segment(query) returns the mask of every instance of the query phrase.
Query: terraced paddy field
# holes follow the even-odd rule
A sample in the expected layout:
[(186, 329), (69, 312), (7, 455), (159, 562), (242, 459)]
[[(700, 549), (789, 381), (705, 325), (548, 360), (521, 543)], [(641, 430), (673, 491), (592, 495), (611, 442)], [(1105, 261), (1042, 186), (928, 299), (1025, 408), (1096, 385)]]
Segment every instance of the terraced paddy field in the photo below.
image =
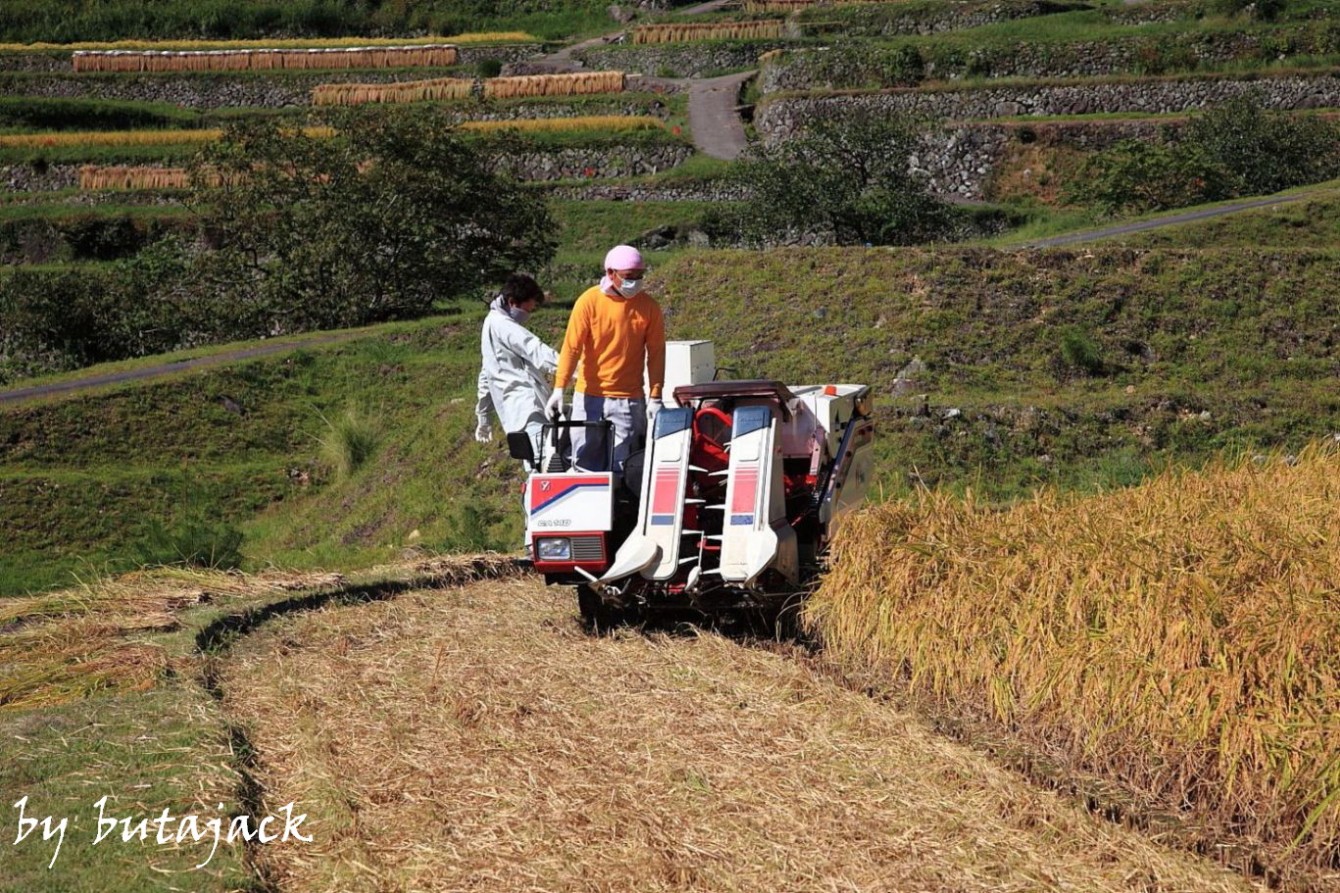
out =
[(514, 580), (434, 593), (410, 593), (389, 603), (329, 610), (272, 624), (233, 652), (219, 678), (225, 710), (248, 728), (267, 802), (308, 804), (315, 844), (267, 849), (258, 855), (263, 872), (282, 889), (708, 890), (1096, 890), (1243, 891), (1253, 887), (1209, 862), (1168, 851), (1003, 772), (972, 751), (936, 735), (918, 719), (847, 689), (788, 648), (762, 648), (701, 632), (588, 638), (577, 629), (568, 600), (532, 581)]

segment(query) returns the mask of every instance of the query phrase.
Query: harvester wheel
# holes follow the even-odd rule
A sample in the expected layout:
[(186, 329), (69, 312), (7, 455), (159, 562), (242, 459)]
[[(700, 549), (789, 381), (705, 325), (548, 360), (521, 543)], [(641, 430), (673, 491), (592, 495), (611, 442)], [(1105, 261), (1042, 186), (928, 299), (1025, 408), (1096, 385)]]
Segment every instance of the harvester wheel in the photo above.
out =
[(598, 635), (604, 634), (627, 621), (624, 607), (606, 603), (600, 594), (588, 585), (581, 584), (577, 586), (578, 606), (583, 626), (588, 632)]

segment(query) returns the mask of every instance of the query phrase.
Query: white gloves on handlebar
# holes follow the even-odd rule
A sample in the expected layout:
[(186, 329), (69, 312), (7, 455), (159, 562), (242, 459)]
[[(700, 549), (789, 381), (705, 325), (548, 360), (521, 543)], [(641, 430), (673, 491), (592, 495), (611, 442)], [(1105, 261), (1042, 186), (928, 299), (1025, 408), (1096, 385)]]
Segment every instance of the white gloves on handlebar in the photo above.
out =
[(545, 419), (561, 419), (563, 411), (563, 390), (555, 388), (551, 394), (545, 406)]

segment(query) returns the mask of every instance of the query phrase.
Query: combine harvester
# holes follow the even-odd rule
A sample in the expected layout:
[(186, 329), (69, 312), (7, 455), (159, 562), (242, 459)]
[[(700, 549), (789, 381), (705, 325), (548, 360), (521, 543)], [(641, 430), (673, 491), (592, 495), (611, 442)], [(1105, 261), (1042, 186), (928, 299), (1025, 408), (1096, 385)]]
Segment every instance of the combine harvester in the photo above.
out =
[(697, 341), (668, 344), (665, 393), (673, 396), (656, 418), (644, 450), (631, 456), (622, 476), (572, 467), (566, 445), (571, 427), (586, 426), (588, 436), (608, 438), (607, 423), (556, 421), (545, 429), (544, 455), (535, 458), (526, 434), (508, 436), (512, 454), (532, 467), (526, 485), (527, 537), (534, 569), (550, 584), (576, 585), (582, 619), (597, 630), (638, 618), (688, 614), (711, 622), (748, 613), (775, 623), (809, 586), (846, 511), (864, 499), (873, 467), (873, 428), (870, 386), (849, 384), (789, 385), (769, 380), (717, 380), (712, 342)]

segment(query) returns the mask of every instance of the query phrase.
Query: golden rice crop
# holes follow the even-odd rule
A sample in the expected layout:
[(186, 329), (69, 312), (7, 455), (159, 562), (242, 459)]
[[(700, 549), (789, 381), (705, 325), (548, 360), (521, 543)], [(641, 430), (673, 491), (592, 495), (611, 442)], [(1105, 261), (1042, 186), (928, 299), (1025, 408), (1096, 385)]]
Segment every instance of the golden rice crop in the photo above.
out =
[(407, 46), (441, 44), (539, 42), (539, 38), (525, 32), (513, 31), (509, 32), (484, 32), (445, 36), (429, 36), (414, 38), (384, 38), (354, 37), (319, 39), (260, 39), (225, 41), (211, 40), (125, 40), (109, 42), (83, 42), (61, 43), (38, 42), (26, 44), (0, 43), (0, 52), (106, 50), (290, 49), (303, 48)]
[(483, 81), (483, 94), (485, 98), (503, 99), (508, 98), (542, 96), (565, 96), (620, 92), (625, 89), (626, 79), (622, 71), (599, 71), (544, 75), (517, 76), (488, 78)]
[(247, 49), (156, 51), (125, 50), (77, 51), (71, 56), (75, 72), (146, 72), (352, 69), (395, 67), (445, 67), (456, 63), (458, 54), (455, 46), (443, 44), (420, 45), (333, 47), (298, 49)]
[(463, 130), (486, 132), (513, 129), (529, 132), (556, 132), (576, 130), (625, 131), (655, 129), (664, 129), (665, 123), (654, 116), (577, 116), (579, 117), (472, 121), (464, 122), (457, 126)]
[(316, 105), (356, 105), (372, 103), (396, 103), (461, 99), (471, 97), (474, 85), (473, 79), (453, 78), (434, 79), (383, 84), (336, 83), (318, 85), (312, 92), (312, 102)]
[(649, 44), (706, 40), (738, 40), (780, 38), (783, 34), (783, 21), (774, 19), (742, 22), (707, 23), (684, 23), (635, 26), (632, 32), (634, 44)]
[(1289, 858), (1316, 867), (1340, 858), (1340, 452), (1312, 447), (1294, 461), (1223, 462), (1201, 473), (1170, 471), (1136, 488), (1085, 498), (1042, 492), (1029, 502), (1001, 512), (939, 494), (873, 507), (853, 518), (835, 546), (834, 567), (807, 608), (806, 620), (836, 656), (874, 665), (907, 680), (913, 691), (970, 714), (986, 715), (1055, 752), (1068, 753), (1078, 767), (1108, 775), (1282, 850), (1297, 839)]
[[(153, 129), (122, 131), (95, 131), (24, 134), (0, 134), (0, 148), (56, 148), (78, 146), (140, 146), (188, 144), (214, 141), (222, 136), (223, 130), (202, 128), (198, 129)], [(301, 129), (305, 135), (315, 138), (328, 138), (335, 132), (329, 127), (306, 127)]]

